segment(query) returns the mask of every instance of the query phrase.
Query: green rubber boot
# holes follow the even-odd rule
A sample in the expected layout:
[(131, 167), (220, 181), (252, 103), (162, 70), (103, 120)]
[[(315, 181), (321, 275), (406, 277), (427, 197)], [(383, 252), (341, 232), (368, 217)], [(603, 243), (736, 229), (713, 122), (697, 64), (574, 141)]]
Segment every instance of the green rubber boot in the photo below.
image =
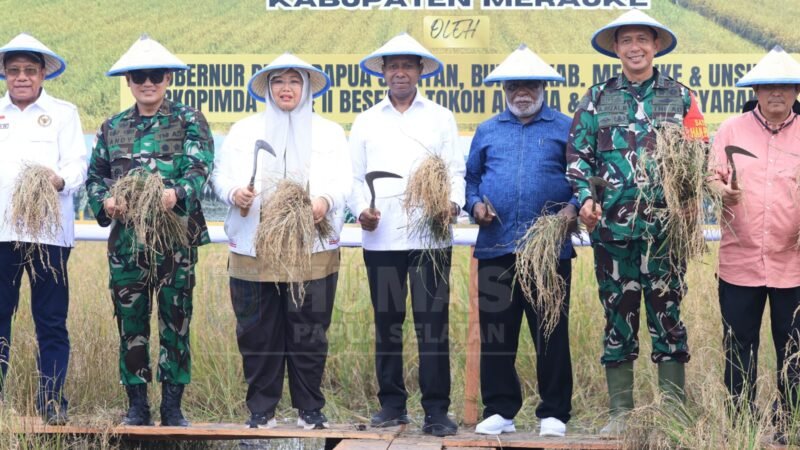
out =
[(626, 425), (627, 415), (634, 407), (633, 393), (634, 375), (632, 361), (627, 361), (616, 367), (606, 367), (606, 374), (609, 397), (609, 411), (610, 419), (607, 425), (601, 429), (600, 434), (607, 437), (614, 437), (622, 435), (625, 431)]
[(681, 404), (685, 403), (685, 367), (683, 363), (674, 361), (666, 361), (658, 364), (658, 381), (659, 389), (666, 400), (677, 402)]

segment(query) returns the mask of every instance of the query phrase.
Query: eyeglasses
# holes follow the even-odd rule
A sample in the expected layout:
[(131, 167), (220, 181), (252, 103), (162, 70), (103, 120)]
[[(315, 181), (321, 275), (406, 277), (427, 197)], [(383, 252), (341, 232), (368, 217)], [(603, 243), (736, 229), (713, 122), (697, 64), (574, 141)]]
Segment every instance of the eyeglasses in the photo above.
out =
[(22, 72), (28, 77), (34, 77), (39, 74), (41, 69), (39, 67), (31, 66), (28, 67), (21, 68), (19, 67), (11, 67), (5, 68), (5, 72), (6, 76), (14, 78), (18, 77)]
[(154, 84), (159, 84), (164, 81), (165, 74), (168, 72), (165, 70), (154, 70), (150, 71), (137, 70), (129, 72), (131, 81), (136, 84), (144, 84), (148, 79)]
[(523, 88), (531, 90), (536, 90), (543, 86), (543, 82), (539, 80), (528, 80), (524, 81), (509, 81), (503, 84), (504, 89), (510, 92), (513, 92)]

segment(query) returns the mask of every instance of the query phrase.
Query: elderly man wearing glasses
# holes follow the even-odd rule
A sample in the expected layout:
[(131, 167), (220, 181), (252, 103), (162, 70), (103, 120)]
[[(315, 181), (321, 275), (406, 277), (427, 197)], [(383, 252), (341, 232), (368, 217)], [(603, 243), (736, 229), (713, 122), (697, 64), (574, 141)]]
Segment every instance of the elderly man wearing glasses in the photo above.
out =
[[(82, 185), (85, 178), (87, 156), (78, 112), (73, 104), (51, 97), (42, 87), (43, 81), (58, 77), (66, 68), (65, 61), (36, 39), (24, 33), (17, 36), (0, 49), (0, 77), (6, 80), (7, 92), (0, 102), (0, 212), (6, 217), (11, 208), (11, 199), (17, 177), (27, 164), (35, 164), (50, 168), (48, 179), (58, 194), (61, 212), (60, 227), (52, 237), (17, 235), (10, 220), (0, 220), (0, 370), (0, 399), (3, 391), (3, 383), (8, 369), (12, 319), (18, 307), (22, 273), (27, 270), (31, 289), (31, 306), (38, 344), (37, 364), (40, 375), (36, 407), (48, 425), (61, 425), (67, 421), (67, 400), (62, 391), (69, 361), (70, 345), (66, 323), (69, 303), (68, 282), (66, 267), (71, 248), (74, 244), (72, 195)], [(40, 252), (41, 257), (30, 257), (31, 251)]]
[[(120, 338), (120, 375), (129, 399), (129, 409), (123, 421), (124, 425), (152, 425), (146, 387), (152, 378), (149, 350), (151, 302), (156, 303), (159, 317), (159, 337), (158, 380), (162, 382), (161, 426), (189, 426), (181, 411), (181, 402), (184, 386), (190, 382), (189, 324), (192, 313), (192, 291), (194, 284), (194, 267), (197, 261), (197, 247), (210, 242), (199, 199), (213, 164), (213, 142), (207, 122), (199, 111), (164, 98), (173, 71), (189, 68), (155, 40), (142, 36), (108, 72), (109, 76), (124, 75), (136, 101), (135, 105), (105, 121), (98, 132), (90, 163), (87, 186), (90, 204), (99, 224), (112, 227), (108, 243), (110, 283)], [(112, 185), (135, 169), (161, 176), (166, 187), (161, 204), (181, 218), (188, 245), (156, 250), (144, 247), (135, 228), (127, 219), (126, 205), (120, 203), (109, 193)]]

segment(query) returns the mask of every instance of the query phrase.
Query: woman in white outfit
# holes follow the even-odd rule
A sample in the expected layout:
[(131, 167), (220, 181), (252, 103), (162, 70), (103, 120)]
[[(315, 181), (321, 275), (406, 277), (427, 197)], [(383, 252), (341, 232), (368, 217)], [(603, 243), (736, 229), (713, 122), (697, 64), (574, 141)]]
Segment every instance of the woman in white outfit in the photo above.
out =
[[(234, 124), (216, 157), (212, 179), (216, 195), (230, 206), (225, 225), (230, 250), (228, 267), (232, 303), (237, 322), (236, 334), (248, 387), (246, 402), (251, 415), (248, 425), (253, 428), (275, 427), (275, 410), (281, 396), (285, 371), (288, 366), (292, 406), (298, 410), (298, 425), (308, 429), (328, 427), (328, 420), (321, 411), (325, 400), (320, 388), (328, 347), (326, 332), (330, 325), (340, 260), (338, 244), (343, 221), (345, 200), (350, 192), (352, 178), (347, 141), (342, 127), (312, 111), (313, 98), (322, 94), (330, 87), (330, 81), (324, 73), (287, 52), (254, 75), (249, 83), (249, 93), (256, 99), (267, 103), (266, 111), (246, 118)], [(316, 240), (309, 270), (304, 273), (305, 294), (302, 302), (293, 300), (293, 268), (267, 254), (256, 254), (254, 242), (263, 197), (271, 195), (280, 179), (289, 179), (309, 187), (315, 222), (327, 217), (335, 232), (326, 242)], [(252, 191), (248, 187), (253, 168), (254, 152), (258, 152), (255, 187)], [(257, 140), (264, 140), (274, 149), (275, 155), (255, 149)], [(242, 208), (250, 211), (242, 217)]]

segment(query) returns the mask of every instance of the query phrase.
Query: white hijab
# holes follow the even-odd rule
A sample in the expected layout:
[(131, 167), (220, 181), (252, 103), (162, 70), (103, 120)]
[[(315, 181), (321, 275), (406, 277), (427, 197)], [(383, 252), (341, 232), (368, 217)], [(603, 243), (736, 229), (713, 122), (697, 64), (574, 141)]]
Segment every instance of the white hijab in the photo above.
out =
[[(272, 146), (276, 153), (276, 159), (269, 156), (261, 158), (264, 171), (268, 176), (262, 179), (262, 190), (272, 191), (278, 180), (285, 178), (299, 183), (303, 186), (307, 186), (311, 167), (312, 99), (310, 92), (309, 76), (306, 70), (297, 68), (288, 68), (281, 70), (277, 70), (269, 74), (269, 82), (265, 97), (267, 105), (265, 114), (266, 120), (266, 128), (265, 139)], [(271, 86), (273, 78), (293, 70), (301, 75), (303, 83), (300, 101), (292, 111), (287, 112), (279, 108), (273, 97)]]

